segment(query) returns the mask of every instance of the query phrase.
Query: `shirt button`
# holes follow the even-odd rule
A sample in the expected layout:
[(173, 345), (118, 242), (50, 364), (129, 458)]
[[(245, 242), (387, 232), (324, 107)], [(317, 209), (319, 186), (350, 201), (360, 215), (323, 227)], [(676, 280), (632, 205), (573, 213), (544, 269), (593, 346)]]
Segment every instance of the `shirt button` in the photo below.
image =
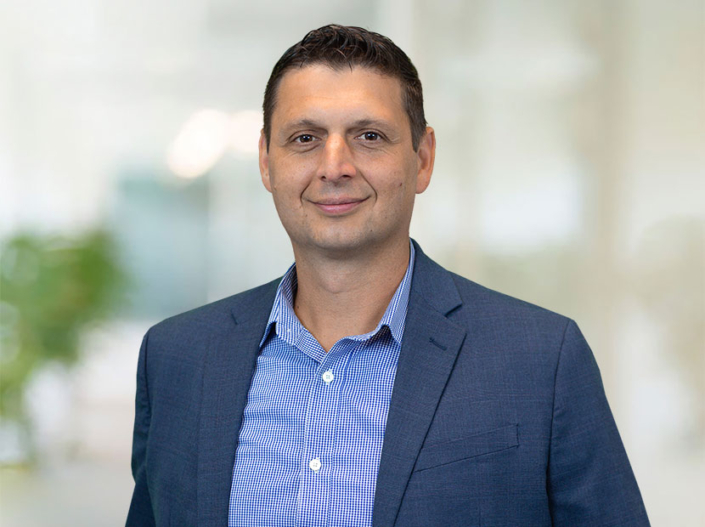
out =
[(329, 384), (333, 381), (334, 377), (333, 372), (329, 370), (325, 372), (324, 372), (322, 376), (323, 381), (327, 384)]
[(309, 468), (315, 472), (319, 471), (321, 467), (321, 463), (318, 457), (314, 459), (312, 459), (309, 463)]

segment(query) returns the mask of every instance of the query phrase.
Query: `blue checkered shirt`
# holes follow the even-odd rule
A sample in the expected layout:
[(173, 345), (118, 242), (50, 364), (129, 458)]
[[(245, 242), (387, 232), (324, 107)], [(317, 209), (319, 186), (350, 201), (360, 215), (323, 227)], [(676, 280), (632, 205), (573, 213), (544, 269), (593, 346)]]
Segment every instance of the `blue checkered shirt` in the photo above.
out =
[(295, 264), (290, 268), (279, 285), (263, 338), (242, 421), (233, 472), (228, 521), (228, 527), (353, 526), (371, 526), (375, 487), (388, 411), (405, 324), (415, 252), (411, 244), (410, 262), (406, 272), (377, 327), (369, 333), (340, 339), (327, 354), (319, 343), (300, 323), (293, 309), (293, 301), (297, 283)]

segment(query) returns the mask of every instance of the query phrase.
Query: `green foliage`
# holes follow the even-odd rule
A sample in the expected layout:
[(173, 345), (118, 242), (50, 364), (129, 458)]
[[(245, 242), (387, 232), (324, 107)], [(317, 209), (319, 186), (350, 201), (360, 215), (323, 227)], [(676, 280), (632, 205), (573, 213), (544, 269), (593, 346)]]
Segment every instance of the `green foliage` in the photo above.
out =
[(114, 247), (109, 235), (102, 231), (95, 231), (76, 238), (42, 236), (26, 233), (15, 235), (4, 243), (0, 255), (0, 416), (18, 419), (22, 417), (22, 395), (25, 384), (34, 370), (48, 362), (55, 361), (68, 365), (75, 364), (79, 355), (79, 337), (81, 330), (92, 324), (105, 320), (118, 306), (125, 283), (125, 277), (119, 266)]

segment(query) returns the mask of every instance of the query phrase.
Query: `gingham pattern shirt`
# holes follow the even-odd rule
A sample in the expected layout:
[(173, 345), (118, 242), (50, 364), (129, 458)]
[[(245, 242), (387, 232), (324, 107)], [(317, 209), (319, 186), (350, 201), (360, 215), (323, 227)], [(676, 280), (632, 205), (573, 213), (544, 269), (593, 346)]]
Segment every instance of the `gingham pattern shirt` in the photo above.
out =
[(263, 338), (242, 421), (233, 471), (228, 523), (228, 527), (355, 526), (371, 526), (375, 487), (387, 417), (406, 318), (415, 252), (411, 244), (410, 262), (405, 274), (377, 327), (367, 334), (347, 337), (337, 341), (328, 353), (301, 324), (294, 312), (293, 301), (297, 283), (295, 265), (290, 268), (279, 285)]

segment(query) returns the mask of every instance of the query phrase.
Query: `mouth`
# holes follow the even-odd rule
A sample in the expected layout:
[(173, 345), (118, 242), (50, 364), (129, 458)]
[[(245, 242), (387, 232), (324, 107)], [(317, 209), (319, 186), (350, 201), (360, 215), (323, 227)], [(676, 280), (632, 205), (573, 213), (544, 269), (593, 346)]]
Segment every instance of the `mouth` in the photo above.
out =
[(311, 202), (320, 210), (328, 215), (340, 215), (351, 211), (355, 209), (369, 198), (349, 198), (343, 197), (341, 198), (331, 198), (319, 201), (313, 201)]

